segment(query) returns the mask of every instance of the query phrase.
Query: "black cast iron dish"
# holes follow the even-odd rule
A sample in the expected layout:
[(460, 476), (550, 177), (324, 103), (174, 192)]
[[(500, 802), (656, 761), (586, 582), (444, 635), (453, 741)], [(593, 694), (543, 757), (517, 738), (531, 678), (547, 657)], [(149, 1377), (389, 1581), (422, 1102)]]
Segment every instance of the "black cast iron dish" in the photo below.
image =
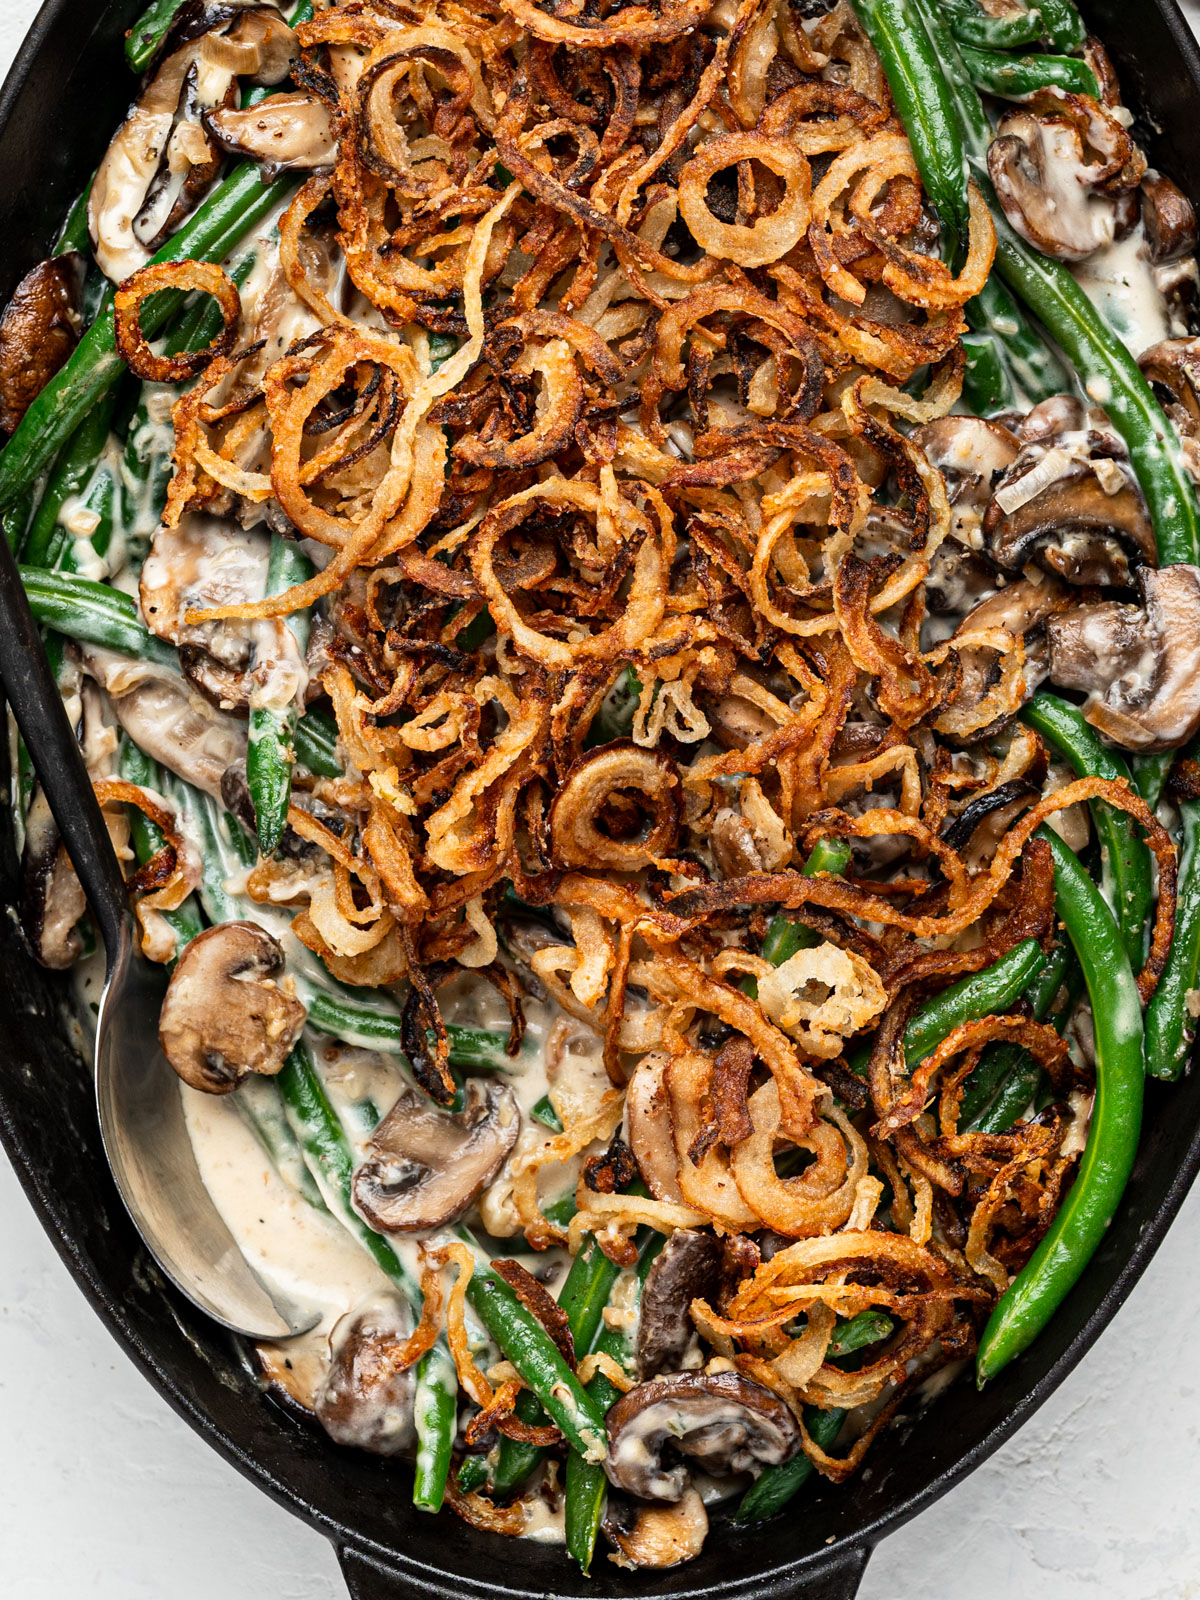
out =
[[(762, 1529), (718, 1528), (698, 1561), (656, 1577), (631, 1579), (603, 1561), (583, 1580), (558, 1547), (502, 1540), (416, 1511), (396, 1486), (399, 1467), (344, 1449), (262, 1396), (234, 1341), (158, 1277), (120, 1202), (103, 1156), (89, 1077), (75, 1049), (65, 1014), (65, 985), (37, 966), (12, 915), (0, 918), (0, 963), (7, 1005), (0, 1059), (0, 1137), (47, 1232), (100, 1316), (174, 1408), (239, 1470), (334, 1541), (355, 1600), (537, 1600), (667, 1595), (689, 1600), (852, 1600), (873, 1546), (985, 1459), (1041, 1404), (1079, 1361), (1125, 1299), (1155, 1252), (1200, 1166), (1200, 1073), (1171, 1086), (1149, 1081), (1142, 1145), (1135, 1174), (1108, 1238), (1046, 1334), (981, 1395), (965, 1382), (883, 1436), (873, 1449), (870, 1472), (839, 1488), (813, 1483), (789, 1513)], [(124, 30), (141, 7), (137, 0), (46, 0), (0, 96), (0, 303), (46, 249), (128, 103), (130, 81), (120, 53)], [(1082, 8), (1115, 59), (1128, 105), (1153, 109), (1153, 124), (1135, 129), (1153, 163), (1172, 175), (1200, 205), (1200, 54), (1173, 0), (1094, 0)], [(11, 908), (19, 881), (8, 805), (0, 829), (0, 895)]]

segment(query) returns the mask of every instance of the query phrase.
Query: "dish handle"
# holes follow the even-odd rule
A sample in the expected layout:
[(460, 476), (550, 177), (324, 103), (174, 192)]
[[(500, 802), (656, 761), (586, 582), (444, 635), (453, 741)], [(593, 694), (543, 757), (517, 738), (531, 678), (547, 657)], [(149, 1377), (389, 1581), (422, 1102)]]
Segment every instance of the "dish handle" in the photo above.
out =
[(872, 1550), (870, 1545), (858, 1545), (839, 1552), (830, 1563), (810, 1579), (806, 1578), (797, 1593), (802, 1594), (805, 1600), (854, 1600), (863, 1578)]

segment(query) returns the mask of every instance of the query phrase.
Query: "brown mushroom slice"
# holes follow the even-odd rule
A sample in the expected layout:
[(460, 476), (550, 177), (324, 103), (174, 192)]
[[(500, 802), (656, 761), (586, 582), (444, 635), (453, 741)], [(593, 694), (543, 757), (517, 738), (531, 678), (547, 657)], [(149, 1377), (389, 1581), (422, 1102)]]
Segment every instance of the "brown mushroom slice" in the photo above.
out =
[(40, 964), (52, 970), (69, 969), (82, 953), (83, 943), (77, 927), (87, 910), (87, 901), (79, 880), (61, 842), (61, 837), (41, 785), (35, 786), (25, 823), (25, 840), (22, 861), (22, 923)]
[(144, 752), (190, 784), (219, 799), (223, 776), (230, 765), (247, 754), (245, 724), (222, 714), (168, 669), (96, 649), (83, 650), (85, 670), (105, 689), (123, 729)]
[(156, 533), (141, 575), (139, 594), (143, 615), (152, 632), (179, 647), (180, 665), (186, 677), (218, 710), (247, 717), (253, 696), (284, 704), (297, 696), (308, 679), (305, 665), (291, 631), (278, 619), (187, 624), (188, 610), (222, 606), (260, 599), (265, 591), (270, 539), (260, 530), (245, 530), (217, 518), (196, 514), (184, 517), (176, 527), (161, 527)]
[(1156, 266), (1193, 255), (1197, 246), (1197, 223), (1193, 205), (1173, 181), (1156, 171), (1147, 171), (1141, 186), (1141, 213), (1150, 259)]
[(336, 161), (337, 147), (328, 105), (309, 90), (280, 94), (249, 108), (223, 107), (204, 115), (204, 126), (212, 138), (227, 152), (261, 163), (265, 179), (272, 181), (281, 171), (329, 169)]
[(496, 1175), (516, 1141), (520, 1123), (519, 1107), (510, 1089), (474, 1078), (466, 1081), (464, 1110), (454, 1115), (439, 1110), (414, 1089), (406, 1089), (372, 1135), (370, 1156), (353, 1174), (353, 1200), (358, 1211), (375, 1230), (392, 1233), (412, 1233), (437, 1228), (460, 1216)]
[(84, 257), (73, 251), (38, 263), (18, 284), (0, 320), (0, 430), (13, 432), (31, 403), (62, 366), (75, 348), (82, 324), (82, 294), (85, 271)]
[(791, 1410), (777, 1395), (733, 1371), (674, 1373), (638, 1385), (620, 1398), (607, 1413), (609, 1447), (605, 1470), (612, 1484), (640, 1498), (657, 1501), (679, 1501), (688, 1487), (688, 1466), (681, 1460), (666, 1462), (667, 1450), (688, 1458), (702, 1471), (716, 1476), (758, 1471), (790, 1460), (800, 1448), (800, 1430)]
[(1133, 566), (1157, 561), (1154, 534), (1145, 504), (1128, 468), (1126, 450), (1101, 412), (1087, 412), (1069, 397), (1057, 397), (1034, 409), (1024, 423), (1025, 444), (1016, 460), (997, 485), (982, 523), (988, 554), (999, 567), (1021, 572), (1032, 560), (1074, 585), (1126, 586)]
[(768, 869), (760, 846), (750, 825), (740, 812), (731, 807), (722, 807), (713, 817), (709, 831), (709, 842), (715, 863), (722, 878), (733, 879), (764, 871)]
[(1200, 437), (1200, 338), (1190, 337), (1162, 341), (1150, 347), (1139, 358), (1139, 365), (1147, 379), (1153, 386), (1165, 392), (1164, 400), (1168, 414), (1187, 438)]
[(678, 1165), (665, 1073), (670, 1058), (663, 1052), (654, 1052), (643, 1057), (629, 1081), (626, 1092), (625, 1110), (627, 1126), (627, 1142), (634, 1156), (643, 1180), (656, 1200), (684, 1204), (678, 1180)]
[(398, 1295), (387, 1293), (342, 1317), (329, 1333), (329, 1367), (315, 1396), (314, 1411), (328, 1434), (338, 1443), (388, 1457), (407, 1449), (415, 1439), (414, 1401), (416, 1384), (414, 1369), (397, 1370), (393, 1353), (413, 1330), (410, 1308)]
[(1048, 621), (1051, 680), (1060, 686), (1087, 692), (1083, 715), (1102, 735), (1125, 748), (1142, 752), (1164, 751), (1188, 742), (1200, 728), (1200, 567), (1180, 563), (1160, 570), (1143, 567), (1137, 575), (1142, 607), (1112, 602), (1078, 607)]
[(975, 550), (983, 543), (979, 525), (996, 480), (1014, 464), (1021, 446), (1013, 432), (998, 423), (968, 416), (944, 416), (914, 429), (911, 440), (924, 452), (930, 463), (943, 475), (952, 509), (951, 532), (960, 542)]
[(720, 1275), (721, 1249), (713, 1234), (692, 1229), (679, 1229), (672, 1233), (649, 1269), (642, 1294), (637, 1340), (637, 1372), (642, 1381), (679, 1366), (696, 1332), (688, 1309), (695, 1298), (715, 1300), (714, 1289)]
[(95, 177), (89, 201), (89, 227), (99, 267), (114, 283), (139, 269), (196, 204), (219, 170), (220, 152), (201, 125), (204, 114), (234, 99), (239, 76), (265, 85), (281, 82), (299, 51), (298, 40), (274, 6), (221, 4), (219, 0), (189, 0), (180, 10), (145, 87), (112, 140)]
[(701, 1552), (710, 1525), (702, 1496), (690, 1487), (677, 1503), (669, 1505), (640, 1504), (617, 1494), (609, 1494), (602, 1526), (605, 1536), (619, 1553), (612, 1558), (617, 1565), (637, 1569), (645, 1568), (660, 1569), (676, 1566), (696, 1558)]
[(206, 930), (186, 945), (169, 984), (160, 1015), (159, 1036), (164, 1053), (179, 1076), (194, 1089), (219, 1094), (231, 1092), (249, 1073), (278, 1074), (305, 1024), (306, 1007), (281, 985), (285, 964), (281, 947), (269, 933), (252, 922), (228, 922)]
[[(1115, 120), (1095, 102), (1087, 127), (1087, 149), (1077, 121), (1065, 115), (1037, 115), (1028, 108), (1015, 109), (1003, 115), (986, 161), (996, 194), (1010, 224), (1034, 248), (1061, 261), (1079, 262), (1115, 240), (1122, 220), (1119, 196), (1098, 186), (1114, 176), (1113, 162), (1120, 168), (1130, 140)], [(1101, 158), (1094, 162), (1087, 159), (1088, 150)]]

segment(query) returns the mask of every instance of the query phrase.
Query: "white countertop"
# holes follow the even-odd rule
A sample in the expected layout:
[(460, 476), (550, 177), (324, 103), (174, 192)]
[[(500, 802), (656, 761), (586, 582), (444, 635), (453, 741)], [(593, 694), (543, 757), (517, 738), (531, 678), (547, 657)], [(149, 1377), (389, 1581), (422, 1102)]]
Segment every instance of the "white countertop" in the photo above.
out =
[[(0, 1594), (17, 1600), (345, 1600), (335, 1561), (327, 1543), (238, 1477), (179, 1420), (137, 1372), (91, 1312), (35, 1221), (6, 1162), (0, 1161)], [(947, 1498), (878, 1548), (860, 1594), (866, 1600), (1025, 1600), (1193, 1600), (1200, 1595), (1200, 1385), (1190, 1366), (1200, 1315), (1200, 1193), (1194, 1193), (1142, 1282), (1097, 1347), (1019, 1436)], [(0, 0), (0, 74), (7, 69), (40, 0)], [(1185, 7), (1200, 20), (1200, 0)]]

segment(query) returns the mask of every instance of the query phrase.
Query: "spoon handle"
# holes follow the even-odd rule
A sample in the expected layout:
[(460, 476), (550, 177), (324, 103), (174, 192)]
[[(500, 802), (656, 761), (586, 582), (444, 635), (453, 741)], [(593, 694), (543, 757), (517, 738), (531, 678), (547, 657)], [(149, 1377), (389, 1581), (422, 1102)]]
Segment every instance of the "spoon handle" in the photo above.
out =
[(111, 964), (120, 945), (128, 901), (123, 876), (76, 737), (52, 673), (7, 540), (0, 535), (0, 682), (28, 749), (64, 843), (80, 879), (105, 942), (107, 958)]

